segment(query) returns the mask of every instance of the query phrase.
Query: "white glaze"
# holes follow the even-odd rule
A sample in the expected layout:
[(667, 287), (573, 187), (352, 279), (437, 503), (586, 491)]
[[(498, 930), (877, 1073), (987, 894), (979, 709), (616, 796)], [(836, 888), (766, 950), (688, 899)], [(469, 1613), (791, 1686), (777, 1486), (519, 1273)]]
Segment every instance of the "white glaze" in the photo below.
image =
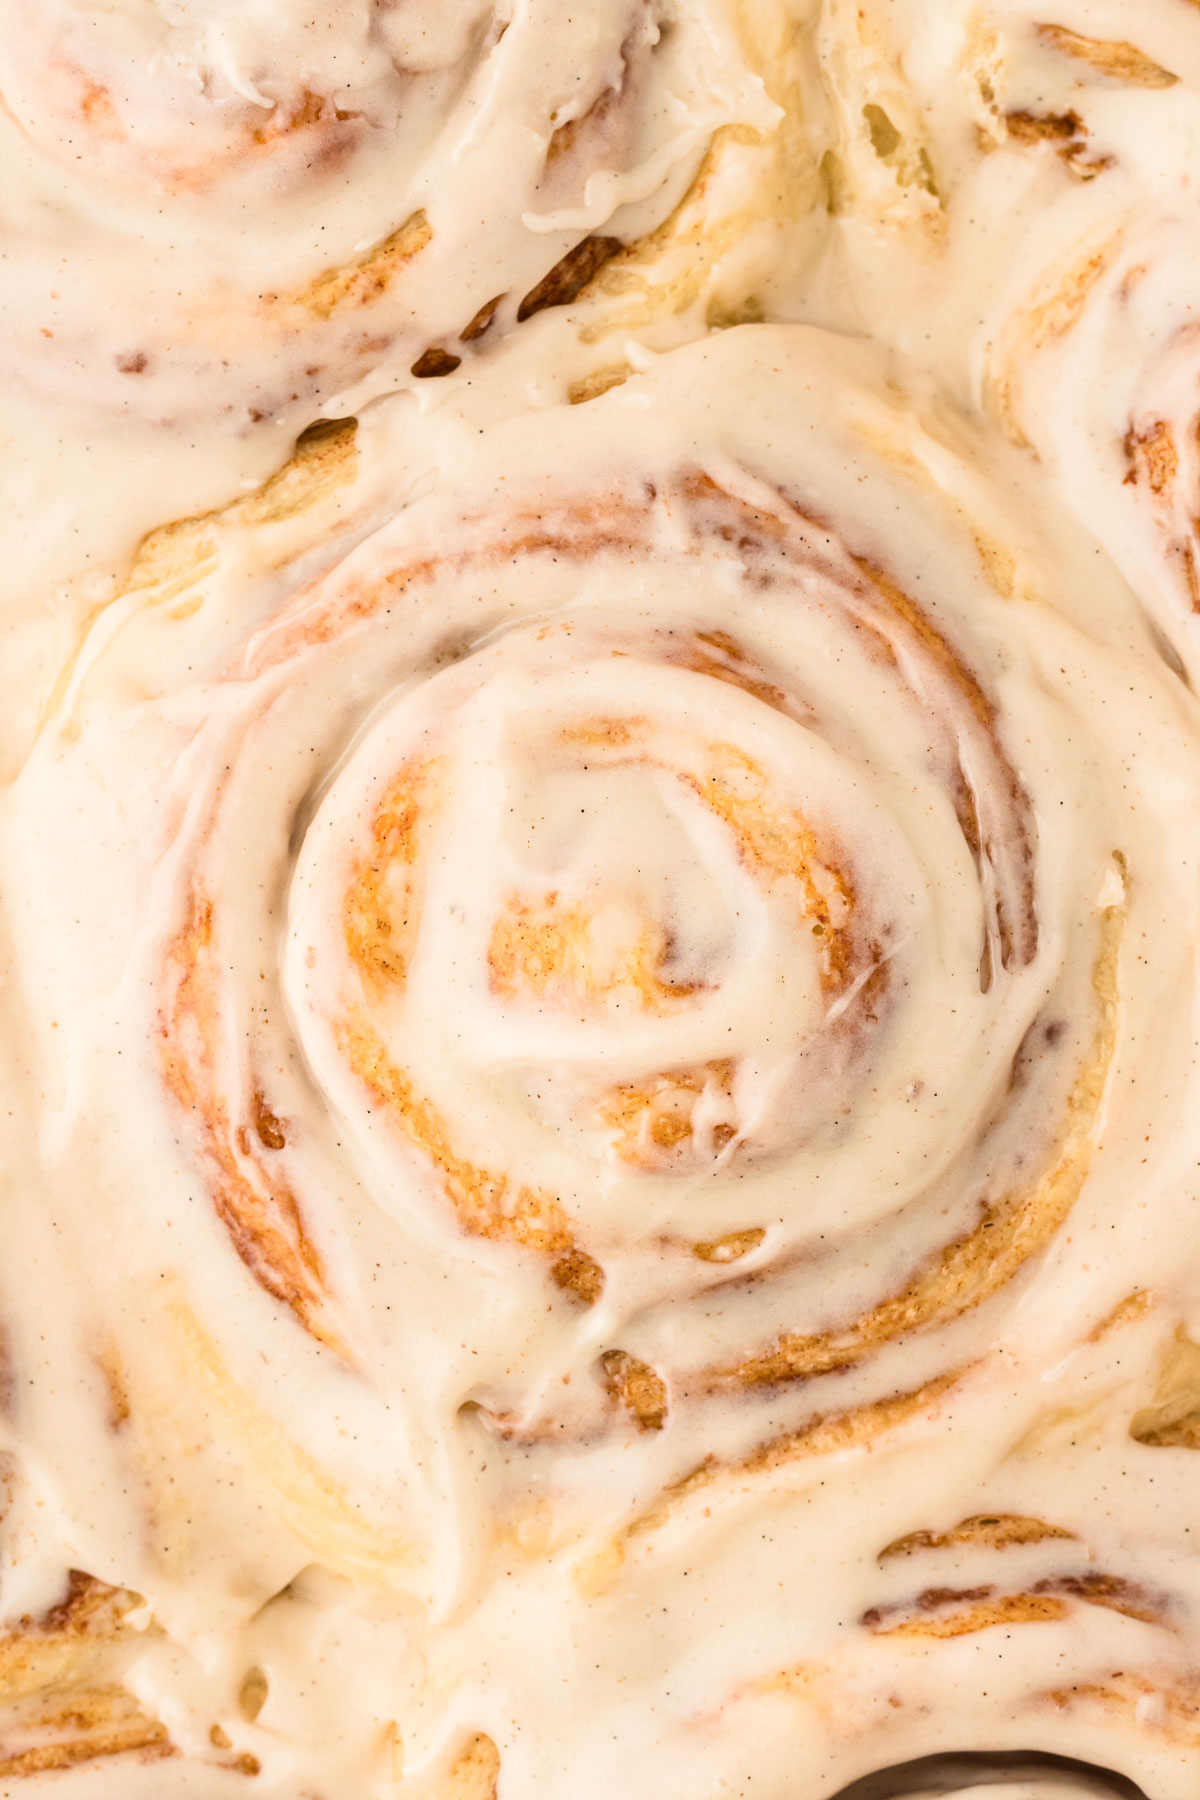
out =
[[(14, 0), (0, 11), (0, 155), (4, 163), (0, 320), (6, 386), (4, 432), (16, 467), (2, 518), (18, 556), (5, 567), (4, 592), (118, 557), (141, 531), (189, 508), (221, 502), (261, 480), (313, 416), (351, 412), (365, 381), (392, 388), (429, 346), (470, 355), (458, 337), (485, 303), (500, 299), (492, 336), (515, 324), (519, 302), (581, 237), (596, 232), (633, 244), (672, 213), (721, 127), (769, 133), (781, 115), (746, 56), (737, 10), (721, 1), (677, 8), (672, 0), (613, 0), (567, 11), (552, 0), (490, 6), (482, 0), (337, 0), (316, 12), (291, 0), (178, 4), (155, 0), (83, 9), (63, 0), (33, 10)], [(407, 262), (356, 282), (352, 272), (419, 214), (428, 237)], [(114, 442), (124, 453), (116, 520), (108, 486)]]
[[(1190, 105), (1190, 82), (1096, 99), (1128, 159), (1082, 184), (1046, 143), (981, 150), (960, 76), (974, 12), (829, 3), (799, 45), (810, 170), (836, 145), (836, 215), (765, 239), (692, 245), (730, 290), (883, 339), (887, 352), (791, 324), (703, 335), (704, 300), (594, 336), (587, 302), (516, 332), (447, 380), (364, 410), (351, 474), (302, 511), (216, 519), (124, 589), (120, 567), (90, 584), (39, 513), (28, 568), (76, 580), (56, 611), (12, 603), (3, 813), (5, 1242), (0, 1307), (13, 1390), (0, 1445), (15, 1461), (0, 1543), (6, 1622), (53, 1607), (71, 1567), (144, 1596), (107, 1665), (178, 1749), (167, 1762), (101, 1761), (32, 1784), (53, 1793), (340, 1800), (452, 1796), (462, 1745), (484, 1732), (499, 1752), (498, 1800), (633, 1793), (822, 1800), (865, 1772), (945, 1749), (1042, 1749), (1124, 1770), (1158, 1800), (1186, 1800), (1200, 1771), (1193, 1451), (1133, 1439), (1182, 1332), (1195, 1338), (1200, 713), (1176, 671), (1193, 653), (1154, 538), (1103, 455), (1079, 472), (1085, 401), (1123, 417), (1133, 364), (1091, 323), (1024, 361), (1018, 309), (1075, 227), (1104, 230), (1112, 182), (1167, 205), (1191, 140), (1148, 167), (1143, 101)], [(390, 54), (420, 60), (424, 14), (390, 13), (353, 70), (270, 10), (214, 15), (172, 39), (174, 80), (203, 65), (252, 108), (319, 78), (387, 114)], [(765, 75), (728, 76), (702, 9), (681, 6), (674, 56), (700, 131), (742, 115), (773, 128)], [(963, 1295), (890, 1327), (876, 1310), (994, 1208), (999, 1244), (1009, 1200), (1028, 1208), (1028, 1250), (979, 1250)], [(150, 419), (121, 435), (88, 503), (114, 515), (99, 562), (137, 538), (155, 445), (179, 434)], [(548, 1250), (510, 1223), (488, 1232), (430, 1164), (433, 1140), (458, 1168), (558, 1205)], [(1172, 346), (1187, 224), (1139, 218), (1138, 242), (1179, 245), (1139, 283), (1140, 340)], [(862, 147), (863, 103), (925, 124), (940, 200)], [(98, 167), (88, 207), (136, 210), (158, 126), (159, 74), (130, 101), (140, 156)], [(237, 1254), (237, 1179), (298, 1205), (305, 1250)], [(354, 960), (345, 897), (377, 859), (393, 964)], [(888, 1545), (984, 1514), (1049, 1523), (1040, 1541)], [(616, 1350), (662, 1382), (663, 1428), (641, 1431), (610, 1390)], [(171, 474), (181, 513), (238, 484), (214, 438)], [(1042, 1609), (933, 1638), (903, 1630), (984, 1597)], [(404, 1077), (418, 1131), (351, 1060), (345, 1021)], [(688, 1131), (621, 1135), (629, 1094), (668, 1077), (656, 1106)], [(563, 245), (609, 218), (617, 190), (603, 182), (568, 208)], [(1143, 48), (1189, 79), (1186, 0), (1178, 38), (1154, 14)], [(416, 838), (377, 832), (380, 806), (407, 767)], [(615, 363), (642, 371), (586, 406), (562, 403), (577, 377)], [(569, 1245), (604, 1271), (587, 1305), (551, 1273)], [(806, 1379), (754, 1384), (789, 1333), (814, 1360)], [(421, 61), (431, 106), (465, 38)], [(1115, 9), (1076, 3), (1069, 23), (1115, 34)], [(501, 252), (481, 237), (468, 266), (486, 288)], [(530, 16), (530, 51), (580, 55)], [(1031, 1800), (1089, 1790), (1050, 1782), (996, 1790)], [(487, 218), (511, 236), (515, 193), (506, 181)], [(996, 49), (1019, 106), (1036, 76)], [(743, 1233), (740, 1267), (694, 1250)], [(30, 480), (50, 480), (55, 400)], [(268, 1680), (255, 1718), (238, 1701), (250, 1669)], [(55, 117), (40, 101), (29, 124), (49, 157)], [(554, 929), (505, 965), (529, 917)], [(550, 77), (539, 62), (521, 88), (544, 106)], [(440, 309), (459, 278), (442, 268), (428, 293)], [(401, 378), (386, 357), (359, 400)], [(276, 352), (246, 339), (257, 380)], [(71, 505), (76, 463), (51, 488)]]

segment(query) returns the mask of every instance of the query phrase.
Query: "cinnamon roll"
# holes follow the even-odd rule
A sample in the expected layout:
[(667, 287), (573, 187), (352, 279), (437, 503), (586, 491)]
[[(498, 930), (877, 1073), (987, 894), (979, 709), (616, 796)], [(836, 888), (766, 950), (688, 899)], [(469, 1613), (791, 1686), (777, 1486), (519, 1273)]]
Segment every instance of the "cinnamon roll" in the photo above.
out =
[(822, 63), (829, 102), (827, 166), (835, 171), (841, 239), (855, 293), (875, 332), (927, 365), (935, 344), (959, 389), (1041, 462), (1058, 496), (1095, 537), (1191, 664), (1200, 591), (1196, 381), (1200, 364), (1191, 301), (1200, 247), (1191, 201), (1200, 119), (1200, 22), (1194, 8), (1168, 0), (1136, 9), (1097, 2), (1056, 9), (1024, 0), (1015, 5), (911, 6), (824, 9)]
[[(1018, 453), (921, 416), (868, 347), (796, 327), (740, 326), (663, 357), (599, 396), (474, 429), (447, 404), (418, 429), (401, 399), (254, 502), (158, 536), (71, 659), (2, 821), (42, 1203), (15, 1231), (0, 1281), (24, 1478), (55, 1498), (45, 1560), (140, 1599), (137, 1654), (114, 1650), (112, 1684), (163, 1728), (157, 1792), (197, 1779), (327, 1795), (543, 1794), (569, 1776), (573, 1792), (754, 1793), (822, 1800), (874, 1769), (942, 1752), (1050, 1752), (1125, 1773), (1162, 1800), (1185, 1800), (1200, 1768), (1196, 1566), (1186, 1531), (1199, 1381), (1189, 1311), (1197, 1026), (1194, 957), (1200, 718), (1118, 578), (1051, 532)], [(113, 1780), (99, 1750), (76, 1779)]]
[(319, 17), (289, 0), (259, 7), (127, 5), (87, 9), (55, 0), (34, 9), (8, 5), (0, 61), (0, 147), (9, 176), (0, 289), (8, 373), (78, 409), (193, 427), (214, 421), (237, 432), (283, 414), (300, 421), (385, 364), (391, 379), (444, 375), (508, 325), (573, 298), (603, 264), (665, 224), (723, 138), (769, 139), (782, 117), (749, 53), (757, 8), (623, 0), (570, 13), (557, 6), (384, 0), (326, 7)]

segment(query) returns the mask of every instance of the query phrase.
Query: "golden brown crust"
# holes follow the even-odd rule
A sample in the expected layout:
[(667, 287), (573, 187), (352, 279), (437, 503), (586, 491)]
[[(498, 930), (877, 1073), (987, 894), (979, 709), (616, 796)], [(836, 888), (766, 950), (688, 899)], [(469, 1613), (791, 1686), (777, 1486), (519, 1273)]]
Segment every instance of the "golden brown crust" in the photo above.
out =
[(1162, 1359), (1152, 1403), (1134, 1414), (1130, 1424), (1130, 1435), (1136, 1442), (1152, 1448), (1200, 1449), (1200, 1347), (1181, 1328)]
[(879, 1552), (877, 1560), (881, 1563), (899, 1556), (908, 1556), (918, 1551), (944, 1549), (978, 1545), (996, 1549), (1020, 1546), (1058, 1539), (1074, 1539), (1075, 1533), (1035, 1518), (1010, 1514), (973, 1515), (946, 1531), (918, 1530), (896, 1539)]
[(578, 298), (603, 267), (625, 248), (618, 238), (600, 235), (584, 238), (562, 257), (524, 297), (518, 305), (517, 318), (519, 323), (546, 309), (570, 304)]
[(875, 1635), (940, 1639), (971, 1635), (994, 1627), (1059, 1621), (1068, 1617), (1070, 1600), (1112, 1611), (1143, 1623), (1162, 1625), (1168, 1621), (1169, 1606), (1163, 1597), (1151, 1594), (1134, 1582), (1099, 1571), (1085, 1570), (1044, 1578), (1019, 1593), (999, 1593), (989, 1584), (967, 1589), (931, 1587), (921, 1591), (912, 1600), (866, 1610), (861, 1622)]
[(661, 1377), (645, 1363), (623, 1351), (614, 1349), (605, 1352), (601, 1359), (605, 1387), (611, 1398), (630, 1414), (640, 1431), (657, 1431), (662, 1429), (667, 1420), (668, 1406), (666, 1386)]
[[(264, 1111), (261, 1090), (254, 1088), (244, 1096), (227, 1096), (219, 1078), (222, 1020), (217, 1001), (222, 965), (213, 937), (214, 902), (200, 889), (192, 893), (187, 919), (168, 951), (164, 967), (160, 1054), (165, 1083), (189, 1129), (195, 1153), (209, 1180), (213, 1204), (241, 1261), (266, 1292), (290, 1307), (313, 1336), (349, 1359), (343, 1336), (332, 1321), (323, 1261), (309, 1236), (299, 1202), (289, 1185), (263, 1159), (277, 1150), (255, 1129), (258, 1146), (253, 1145), (246, 1126)], [(241, 1103), (241, 1118), (230, 1109)]]
[(151, 1759), (175, 1754), (163, 1723), (147, 1714), (113, 1676), (121, 1655), (135, 1636), (127, 1620), (142, 1604), (138, 1596), (111, 1586), (78, 1570), (70, 1571), (66, 1597), (39, 1617), (24, 1616), (14, 1629), (0, 1637), (0, 1777), (13, 1780), (106, 1758), (136, 1753)]
[(1174, 86), (1180, 78), (1154, 61), (1135, 45), (1123, 40), (1102, 40), (1085, 36), (1061, 25), (1041, 23), (1034, 28), (1039, 39), (1049, 47), (1085, 65), (1098, 74), (1127, 85), (1156, 89)]

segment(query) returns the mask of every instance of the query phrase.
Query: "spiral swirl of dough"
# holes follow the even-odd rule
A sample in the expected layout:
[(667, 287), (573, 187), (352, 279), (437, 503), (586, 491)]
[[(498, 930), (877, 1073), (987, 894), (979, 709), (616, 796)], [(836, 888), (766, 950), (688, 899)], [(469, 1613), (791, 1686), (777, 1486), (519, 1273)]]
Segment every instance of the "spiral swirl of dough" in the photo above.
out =
[(964, 391), (1015, 441), (1037, 457), (1059, 501), (1093, 534), (1190, 664), (1200, 595), (1196, 384), (1200, 358), (1193, 304), (1200, 253), (1190, 195), (1200, 143), (1200, 15), (1185, 3), (1129, 9), (1101, 0), (1055, 9), (1027, 0), (1010, 5), (951, 4), (932, 15), (918, 4), (853, 8), (833, 0), (825, 10), (822, 64), (830, 104), (827, 128), (851, 283), (875, 334), (927, 362), (926, 344), (948, 347)]
[[(440, 415), (417, 440), (402, 402), (256, 503), (163, 537), (89, 632), (6, 814), (9, 895), (44, 1079), (45, 1219), (82, 1278), (50, 1319), (9, 1300), (13, 1368), (43, 1368), (21, 1426), (103, 1596), (137, 1588), (156, 1623), (126, 1678), (139, 1698), (170, 1692), (173, 1741), (199, 1762), (249, 1758), (273, 1790), (297, 1741), (331, 1793), (353, 1773), (363, 1792), (535, 1794), (548, 1766), (574, 1766), (581, 1795), (728, 1781), (820, 1799), (873, 1766), (946, 1747), (948, 1698), (961, 1749), (1053, 1749), (1146, 1774), (1171, 1768), (1195, 1702), (1180, 1625), (1192, 1604), (1183, 1570), (1080, 1501), (1081, 1417), (1117, 1333), (1140, 1393), (1111, 1404), (1097, 1455), (1135, 1459), (1124, 1493), (1176, 1504), (1160, 1448), (1179, 1410), (1156, 1372), (1175, 1245), (1155, 1228), (1181, 1179), (1173, 1153), (1195, 1102), (1191, 847), (1199, 810), (1194, 709), (1115, 583), (1079, 575), (892, 395), (866, 350), (797, 328), (738, 327), (597, 399), (473, 432)], [(344, 1621), (309, 1702), (313, 1618)], [(112, 1210), (101, 1219), (71, 1176), (81, 1159), (101, 1170)], [(403, 1785), (386, 1788), (379, 1735), (403, 1746)], [(636, 1699), (620, 1734), (605, 1726), (627, 1679)], [(705, 1607), (704, 1643), (680, 1636), (691, 1603)], [(12, 1256), (33, 1271), (42, 1222)], [(1127, 1205), (1135, 1165), (1147, 1217)]]
[[(105, 418), (114, 412), (160, 425), (219, 423), (237, 432), (284, 414), (307, 419), (352, 384), (385, 368), (391, 380), (444, 375), (517, 320), (574, 297), (604, 263), (664, 225), (723, 135), (769, 136), (780, 116), (751, 60), (736, 8), (619, 0), (570, 13), (555, 5), (493, 6), (482, 0), (342, 0), (316, 14), (292, 0), (176, 7), (150, 0), (96, 9), (56, 0), (34, 9), (8, 5), (0, 57), (0, 134), (10, 178), (0, 296), (9, 371), (33, 389)], [(87, 283), (62, 278), (64, 266), (87, 268)]]

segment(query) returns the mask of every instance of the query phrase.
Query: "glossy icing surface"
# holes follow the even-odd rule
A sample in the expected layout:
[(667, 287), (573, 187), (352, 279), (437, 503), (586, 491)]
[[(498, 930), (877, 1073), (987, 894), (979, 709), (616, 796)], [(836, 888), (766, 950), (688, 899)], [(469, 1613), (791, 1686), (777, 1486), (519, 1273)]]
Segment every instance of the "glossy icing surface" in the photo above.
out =
[[(1200, 710), (1193, 694), (1197, 396), (1188, 305), (1200, 12), (1186, 0), (1128, 8), (867, 4), (298, 7), (47, 6), (4, 40), (6, 308), (14, 428), (0, 806), (4, 981), (0, 1358), (0, 1793), (305, 1800), (600, 1800), (630, 1794), (826, 1800), (869, 1773), (953, 1750), (1073, 1757), (1185, 1800), (1200, 1777), (1200, 1572), (1192, 1542), (1200, 1432), (1197, 990)], [(963, 1794), (1083, 1798), (1094, 1785), (1063, 1769)], [(63, 284), (40, 347), (52, 263), (92, 279)]]

